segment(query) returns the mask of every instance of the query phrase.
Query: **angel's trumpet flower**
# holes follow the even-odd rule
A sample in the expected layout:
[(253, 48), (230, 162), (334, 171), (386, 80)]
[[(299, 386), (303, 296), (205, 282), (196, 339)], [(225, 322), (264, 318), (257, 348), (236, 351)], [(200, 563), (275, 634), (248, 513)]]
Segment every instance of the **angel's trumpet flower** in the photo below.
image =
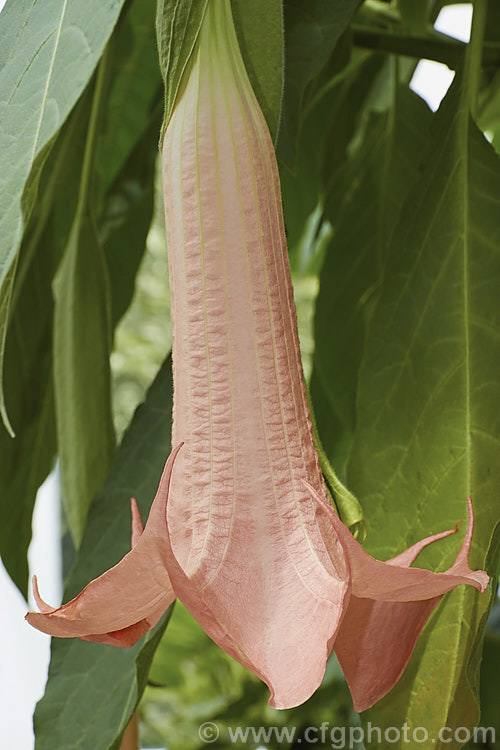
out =
[(269, 685), (272, 707), (291, 707), (307, 699), (321, 682), (330, 651), (335, 648), (359, 711), (371, 706), (395, 684), (405, 667), (423, 625), (441, 596), (458, 584), (470, 584), (482, 591), (489, 580), (485, 572), (472, 572), (467, 563), (472, 531), (472, 510), (465, 540), (454, 567), (442, 574), (409, 567), (422, 547), (454, 531), (433, 535), (386, 564), (369, 556), (334, 513), (321, 473), (304, 386), (283, 223), (278, 172), (270, 135), (245, 71), (232, 21), (229, 0), (209, 0), (200, 36), (165, 135), (163, 150), (164, 180), (172, 302), (174, 373), (173, 445), (178, 445), (168, 461), (143, 535), (135, 518), (136, 544), (120, 563), (91, 583), (74, 600), (54, 610), (39, 600), (41, 612), (27, 615), (33, 626), (60, 637), (72, 636), (129, 646), (154, 624), (176, 595), (219, 645)]

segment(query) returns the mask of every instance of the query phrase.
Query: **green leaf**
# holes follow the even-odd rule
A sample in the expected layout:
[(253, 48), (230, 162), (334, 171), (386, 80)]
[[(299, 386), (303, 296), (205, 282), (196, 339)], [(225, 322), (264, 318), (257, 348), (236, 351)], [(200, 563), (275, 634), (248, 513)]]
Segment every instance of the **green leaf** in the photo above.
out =
[(17, 256), (7, 271), (0, 287), (0, 414), (5, 429), (8, 433), (10, 438), (15, 438), (15, 433), (8, 415), (6, 404), (5, 389), (3, 381), (4, 377), (5, 343), (6, 331), (8, 323), (10, 302), (17, 266)]
[[(354, 140), (366, 99), (372, 90), (374, 79), (380, 71), (383, 61), (381, 57), (353, 51), (350, 61), (340, 72), (334, 72), (308, 105), (297, 143), (296, 171), (293, 175), (288, 169), (282, 168), (280, 173), (288, 248), (292, 270), (302, 274), (318, 267), (323, 259), (318, 255), (328, 242), (333, 221), (332, 212), (323, 210), (330, 189), (347, 157), (346, 153), (350, 142)], [(342, 195), (336, 201), (340, 204), (346, 186), (342, 184)]]
[(273, 140), (277, 134), (280, 115), (283, 86), (283, 13), (281, 0), (254, 0), (250, 3), (246, 0), (231, 0), (233, 17), (245, 66), (255, 93), (271, 133)]
[[(123, 649), (71, 639), (53, 639), (52, 658), (45, 695), (38, 704), (35, 715), (36, 750), (53, 750), (57, 747), (66, 750), (108, 750), (124, 730), (134, 711), (143, 689), (155, 648), (165, 626), (165, 617), (150, 636), (130, 649)], [(137, 411), (118, 450), (114, 466), (103, 487), (92, 503), (77, 562), (70, 576), (65, 598), (73, 597), (91, 580), (119, 561), (130, 550), (130, 497), (136, 497), (144, 521), (155, 494), (164, 464), (170, 450), (172, 388), (170, 358), (168, 358), (150, 389), (145, 402)]]
[(306, 4), (301, 0), (287, 0), (284, 5), (285, 75), (282, 115), (277, 145), (279, 158), (289, 169), (294, 170), (296, 144), (302, 117), (302, 103), (307, 86), (318, 75), (332, 53), (338, 41), (347, 28), (358, 5), (358, 0), (338, 0), (334, 3), (329, 0), (309, 0)]
[[(156, 160), (158, 155), (157, 144), (157, 136), (161, 123), (161, 107), (157, 105), (149, 118), (149, 125), (132, 151), (107, 193), (99, 220), (99, 234), (105, 253), (109, 272), (111, 295), (111, 311), (112, 327), (114, 328), (128, 308), (134, 293), (136, 274), (146, 247), (146, 239), (150, 228), (154, 205), (154, 183)], [(127, 247), (127, 253), (123, 252), (123, 247)], [(161, 97), (157, 101), (162, 104)]]
[(480, 110), (479, 123), (482, 130), (486, 132), (491, 139), (491, 143), (498, 153), (500, 153), (500, 71), (496, 71), (488, 85), (481, 91), (480, 98)]
[(498, 750), (500, 747), (500, 709), (498, 699), (498, 676), (500, 668), (500, 632), (493, 630), (486, 632), (483, 660), (481, 667), (481, 726), (490, 728), (493, 727), (495, 732), (496, 741), (490, 743), (489, 747), (493, 750)]
[[(140, 0), (140, 2), (131, 2), (126, 7), (115, 30), (107, 53), (106, 94), (96, 147), (95, 169), (96, 175), (96, 192), (93, 203), (98, 209), (106, 198), (106, 194), (118, 179), (120, 172), (122, 181), (125, 164), (132, 151), (150, 128), (152, 119), (160, 119), (157, 108), (162, 96), (162, 80), (159, 68), (154, 21), (157, 0)], [(152, 139), (157, 154), (157, 128), (156, 137)]]
[[(380, 300), (373, 316), (359, 380), (356, 435), (348, 472), (350, 485), (362, 502), (367, 521), (367, 547), (372, 554), (386, 559), (425, 535), (445, 529), (466, 515), (465, 498), (472, 497), (476, 518), (471, 558), (472, 567), (483, 567), (493, 528), (498, 520), (500, 417), (495, 405), (500, 402), (500, 383), (497, 370), (500, 357), (498, 290), (500, 279), (500, 160), (470, 118), (468, 104), (472, 93), (462, 75), (458, 76), (438, 113), (421, 175), (403, 209), (400, 225), (391, 244)], [(462, 586), (444, 599), (426, 628), (406, 674), (389, 696), (368, 712), (367, 718), (383, 728), (396, 716), (414, 726), (425, 726), (435, 737), (440, 726), (472, 726), (479, 719), (474, 670), (467, 668), (475, 647), (479, 649), (482, 623), (494, 592), (482, 594)], [(418, 564), (443, 570), (453, 562), (461, 541), (454, 536), (425, 551)]]
[(207, 5), (208, 0), (158, 0), (156, 23), (158, 51), (161, 73), (163, 77), (165, 88), (165, 109), (162, 130), (162, 135), (169, 121), (183, 74), (190, 59), (198, 37)]
[[(101, 162), (106, 166), (119, 164), (132, 146), (131, 139), (140, 137), (144, 125), (143, 121), (128, 123), (122, 130), (121, 151), (99, 160), (96, 150), (105, 115), (112, 115), (124, 86), (126, 91), (134, 90), (143, 71), (133, 67), (125, 72), (112, 89), (110, 98), (107, 82), (112, 62), (123, 47), (123, 27), (112, 41), (100, 65), (95, 85), (79, 188), (79, 200), (67, 247), (55, 283), (56, 307), (54, 326), (56, 412), (64, 505), (69, 526), (75, 543), (79, 543), (89, 503), (108, 471), (114, 452), (114, 432), (112, 418), (110, 383), (111, 312), (108, 273), (105, 256), (92, 216), (96, 198), (95, 184), (106, 183), (108, 175), (96, 183), (95, 165)], [(130, 270), (134, 276), (145, 245), (145, 227), (138, 225), (138, 240), (133, 246), (138, 252), (131, 252), (123, 266), (127, 285), (120, 287), (123, 274), (114, 274), (114, 288), (125, 300), (125, 306), (115, 305), (115, 323), (117, 319), (116, 312), (124, 311), (131, 296)], [(154, 83), (147, 99), (139, 103), (138, 110), (148, 112), (151, 95), (157, 87)], [(153, 168), (152, 159), (148, 159), (144, 171), (152, 184)], [(146, 221), (151, 217), (151, 200), (146, 206)], [(115, 216), (117, 226), (124, 223), (123, 217)], [(130, 205), (125, 205), (125, 213), (129, 213)]]
[[(320, 277), (320, 289), (316, 303), (315, 324), (315, 349), (311, 393), (318, 421), (318, 429), (327, 454), (339, 469), (343, 467), (356, 427), (356, 386), (373, 304), (377, 296), (385, 260), (387, 243), (398, 220), (404, 198), (419, 175), (418, 166), (431, 115), (426, 105), (408, 89), (399, 87), (391, 114), (372, 114), (365, 132), (364, 142), (353, 159), (342, 167), (332, 181), (325, 205), (325, 217), (330, 218), (335, 230), (326, 253)], [(367, 71), (362, 67), (360, 73), (365, 76)]]
[[(48, 0), (43, 3), (9, 0), (2, 11), (2, 64), (0, 68), (0, 341), (0, 365), (4, 345), (15, 260), (24, 230), (36, 196), (40, 172), (54, 138), (83, 91), (93, 72), (120, 13), (123, 0), (104, 3), (93, 0), (83, 4), (78, 0)], [(6, 422), (6, 406), (0, 382), (0, 409)]]
[(31, 537), (31, 518), (37, 490), (52, 468), (56, 450), (54, 403), (52, 380), (52, 328), (53, 306), (51, 284), (55, 266), (53, 234), (49, 227), (40, 237), (40, 250), (33, 258), (29, 259), (29, 247), (23, 246), (20, 257), (19, 269), (6, 344), (6, 363), (4, 375), (5, 392), (11, 406), (11, 419), (18, 435), (13, 440), (4, 429), (0, 429), (0, 510), (2, 521), (0, 528), (0, 549), (2, 560), (10, 576), (23, 594), (27, 595), (28, 573), (27, 552)]
[(398, 5), (403, 22), (410, 32), (419, 33), (424, 33), (427, 31), (427, 27), (429, 11), (429, 4), (428, 0), (419, 0), (419, 2), (415, 2), (415, 0), (398, 0)]
[(157, 138), (161, 123), (162, 83), (158, 63), (154, 22), (156, 0), (143, 0), (128, 5), (118, 24), (107, 51), (105, 94), (102, 98), (93, 162), (92, 205), (99, 239), (104, 249), (109, 270), (111, 297), (111, 320), (113, 329), (127, 309), (133, 296), (135, 276), (144, 251), (153, 211), (153, 196), (156, 159), (158, 155)]
[(92, 219), (86, 214), (77, 215), (63, 259), (57, 273), (54, 285), (55, 301), (54, 332), (54, 374), (58, 440), (64, 508), (73, 538), (77, 546), (80, 541), (88, 508), (92, 497), (101, 485), (109, 469), (114, 453), (114, 436), (111, 407), (109, 354), (110, 350), (110, 313), (107, 269), (103, 250), (98, 240)]
[(74, 211), (76, 202), (71, 179), (71, 171), (80, 169), (85, 120), (80, 117), (86, 110), (86, 102), (82, 101), (73, 112), (61, 131), (41, 179), (41, 199), (37, 202), (21, 245), (18, 266), (14, 282), (6, 340), (4, 368), (5, 391), (9, 402), (16, 439), (12, 438), (0, 427), (0, 506), (3, 521), (0, 532), (0, 554), (7, 570), (23, 594), (27, 595), (28, 573), (27, 552), (31, 537), (31, 518), (37, 490), (51, 468), (56, 452), (54, 421), (52, 356), (53, 300), (51, 285), (64, 242), (56, 215)]

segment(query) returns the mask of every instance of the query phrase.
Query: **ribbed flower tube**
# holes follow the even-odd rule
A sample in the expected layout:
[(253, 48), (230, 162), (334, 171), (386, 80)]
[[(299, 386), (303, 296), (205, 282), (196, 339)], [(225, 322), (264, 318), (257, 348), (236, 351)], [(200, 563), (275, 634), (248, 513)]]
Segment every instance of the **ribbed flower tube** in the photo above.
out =
[[(314, 687), (325, 666), (326, 643), (338, 627), (349, 578), (345, 555), (303, 482), (310, 482), (327, 499), (313, 437), (302, 372), (293, 297), (287, 254), (276, 160), (268, 129), (250, 85), (238, 47), (227, 1), (209, 3), (196, 54), (166, 132), (163, 147), (164, 185), (172, 303), (174, 382), (173, 444), (184, 443), (174, 466), (169, 500), (168, 519), (173, 552), (189, 581), (190, 597), (199, 592), (212, 603), (237, 648), (224, 639), (224, 648), (258, 672), (270, 685), (281, 684), (277, 705), (300, 702), (315, 689), (308, 676), (314, 664)], [(303, 669), (296, 653), (308, 651)], [(211, 636), (209, 622), (202, 623)], [(314, 620), (315, 639), (310, 638)]]

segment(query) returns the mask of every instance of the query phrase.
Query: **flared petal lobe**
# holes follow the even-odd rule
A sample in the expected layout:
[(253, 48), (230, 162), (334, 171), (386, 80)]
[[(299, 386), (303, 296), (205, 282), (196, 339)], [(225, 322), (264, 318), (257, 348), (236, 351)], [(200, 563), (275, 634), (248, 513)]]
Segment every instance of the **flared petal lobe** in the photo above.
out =
[(303, 379), (275, 156), (269, 133), (247, 78), (235, 36), (229, 1), (209, 2), (196, 54), (166, 132), (163, 149), (164, 181), (172, 304), (174, 380), (174, 442), (185, 442), (174, 469), (167, 513), (171, 550), (167, 564), (175, 592), (207, 631), (220, 645), (266, 681), (273, 694), (273, 706), (288, 706), (300, 703), (312, 693), (322, 679), (331, 641), (340, 625), (349, 586), (349, 571), (342, 544), (337, 540), (323, 511), (317, 508), (302, 482), (310, 481), (327, 500), (314, 442)]
[(134, 499), (132, 503), (132, 549), (119, 563), (96, 579), (90, 582), (76, 598), (58, 608), (51, 608), (41, 598), (34, 578), (34, 596), (41, 612), (29, 612), (26, 617), (29, 623), (43, 632), (60, 637), (77, 637), (91, 641), (126, 647), (130, 647), (156, 624), (175, 597), (163, 560), (162, 550), (164, 545), (166, 503), (172, 467), (177, 451), (173, 451), (167, 463), (143, 533), (139, 512)]
[[(351, 535), (329, 506), (325, 508), (338, 534), (342, 538), (349, 555), (352, 579), (352, 592), (347, 609), (335, 642), (334, 649), (349, 686), (356, 712), (366, 710), (388, 693), (400, 678), (407, 665), (423, 627), (444, 594), (459, 584), (471, 585), (483, 592), (490, 579), (484, 571), (474, 571), (469, 568), (468, 559), (473, 533), (473, 516), (472, 501), (468, 499), (468, 526), (463, 543), (454, 565), (442, 574), (410, 566), (425, 547), (455, 533), (458, 528), (433, 535), (419, 542), (385, 563), (372, 558)], [(311, 494), (322, 504), (322, 498), (310, 487)]]

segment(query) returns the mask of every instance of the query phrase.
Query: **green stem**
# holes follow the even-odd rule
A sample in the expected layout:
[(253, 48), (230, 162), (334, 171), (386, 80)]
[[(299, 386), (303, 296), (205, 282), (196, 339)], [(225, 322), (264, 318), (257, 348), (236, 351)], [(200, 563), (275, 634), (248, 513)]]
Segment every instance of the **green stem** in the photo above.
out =
[[(382, 53), (396, 54), (413, 58), (434, 60), (445, 64), (452, 69), (458, 68), (463, 61), (467, 45), (460, 41), (451, 39), (445, 35), (434, 32), (432, 36), (412, 35), (352, 24), (352, 38), (355, 46), (368, 49)], [(500, 44), (493, 42), (488, 42), (483, 45), (482, 58), (483, 67), (494, 68), (500, 68)]]
[(466, 60), (466, 90), (467, 102), (472, 116), (475, 120), (477, 116), (480, 84), (481, 82), (482, 58), (483, 44), (487, 13), (487, 0), (475, 0), (474, 5), (472, 24), (470, 41), (467, 47)]

